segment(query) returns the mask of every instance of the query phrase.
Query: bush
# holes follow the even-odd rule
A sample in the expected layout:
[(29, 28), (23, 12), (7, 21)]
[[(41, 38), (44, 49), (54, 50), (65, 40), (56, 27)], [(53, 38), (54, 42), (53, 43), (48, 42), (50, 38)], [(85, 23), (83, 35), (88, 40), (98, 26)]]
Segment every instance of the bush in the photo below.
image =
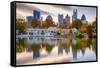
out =
[(83, 32), (80, 30), (76, 33), (76, 37), (82, 38), (83, 36)]

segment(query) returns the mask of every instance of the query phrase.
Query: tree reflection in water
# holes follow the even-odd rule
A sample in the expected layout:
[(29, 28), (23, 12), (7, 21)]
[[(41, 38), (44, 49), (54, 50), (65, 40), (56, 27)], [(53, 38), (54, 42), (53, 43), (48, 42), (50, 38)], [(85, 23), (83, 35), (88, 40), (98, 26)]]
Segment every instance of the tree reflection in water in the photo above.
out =
[(63, 54), (64, 51), (67, 55), (71, 52), (72, 52), (73, 60), (77, 60), (78, 52), (81, 52), (82, 56), (84, 56), (86, 52), (86, 49), (92, 50), (96, 55), (96, 39), (94, 38), (87, 38), (89, 39), (83, 38), (74, 38), (69, 40), (68, 38), (60, 38), (46, 37), (29, 37), (27, 38), (16, 38), (16, 53), (20, 53), (21, 55), (21, 53), (26, 51), (29, 52), (33, 52), (33, 59), (37, 59), (37, 58), (41, 57), (41, 50), (44, 49), (45, 49), (45, 50), (48, 54), (48, 55), (53, 52), (51, 51), (56, 47), (58, 47), (57, 52), (58, 52), (58, 56), (60, 55), (64, 55)]

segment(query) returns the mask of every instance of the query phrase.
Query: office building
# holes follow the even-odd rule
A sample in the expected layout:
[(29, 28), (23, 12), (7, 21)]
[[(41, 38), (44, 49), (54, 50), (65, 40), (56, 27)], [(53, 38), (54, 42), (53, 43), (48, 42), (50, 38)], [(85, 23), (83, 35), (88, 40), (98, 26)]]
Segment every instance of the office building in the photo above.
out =
[(27, 16), (26, 19), (28, 23), (31, 23), (33, 19), (33, 16)]
[(62, 25), (63, 23), (63, 14), (58, 14), (58, 21), (59, 25)]
[(63, 22), (64, 22), (64, 24), (70, 23), (70, 16), (67, 14)]
[(40, 11), (37, 10), (33, 10), (33, 15), (34, 19), (40, 20)]
[(86, 21), (86, 17), (84, 13), (81, 18), (81, 22), (84, 23), (88, 22)]
[(77, 9), (75, 9), (73, 10), (72, 21), (73, 21), (77, 19)]

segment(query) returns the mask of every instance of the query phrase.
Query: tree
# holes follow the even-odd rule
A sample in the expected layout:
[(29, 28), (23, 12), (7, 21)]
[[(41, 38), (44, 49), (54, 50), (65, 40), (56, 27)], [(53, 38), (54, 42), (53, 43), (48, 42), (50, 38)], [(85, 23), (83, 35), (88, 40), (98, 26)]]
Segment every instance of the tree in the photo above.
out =
[(78, 18), (76, 21), (75, 19), (72, 23), (72, 27), (75, 28), (79, 29), (81, 27), (82, 23)]
[(42, 22), (41, 28), (45, 28), (45, 24), (46, 23)]
[(45, 23), (45, 27), (48, 28), (52, 26), (55, 26), (54, 21), (53, 21), (50, 19), (46, 19)]
[(19, 21), (17, 21), (16, 24), (16, 30), (18, 30), (20, 32), (24, 32), (24, 31), (27, 27), (27, 26), (26, 22), (23, 22), (23, 23)]
[(31, 23), (31, 25), (33, 28), (38, 27), (42, 24), (41, 23), (39, 20), (35, 19), (33, 19)]
[(92, 38), (93, 36), (93, 32), (92, 34), (93, 30), (93, 29), (91, 25), (90, 26), (89, 24), (87, 33), (89, 38)]
[(88, 24), (82, 24), (81, 26), (81, 30), (86, 33), (87, 32)]
[(69, 24), (66, 24), (65, 28), (70, 29), (72, 28), (72, 24), (71, 23), (67, 23)]
[(94, 32), (96, 32), (96, 21), (97, 20), (93, 21), (92, 25), (93, 31)]

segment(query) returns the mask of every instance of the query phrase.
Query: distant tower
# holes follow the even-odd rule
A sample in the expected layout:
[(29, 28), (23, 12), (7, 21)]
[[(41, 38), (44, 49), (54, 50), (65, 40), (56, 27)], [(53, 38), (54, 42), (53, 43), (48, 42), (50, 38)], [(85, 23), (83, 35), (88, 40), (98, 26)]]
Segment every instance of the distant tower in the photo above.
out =
[(34, 19), (40, 20), (40, 11), (37, 10), (33, 10), (33, 15)]
[(81, 18), (81, 22), (84, 23), (88, 22), (86, 21), (86, 17), (84, 13)]
[(67, 14), (64, 20), (64, 24), (70, 23), (70, 16)]
[(26, 19), (28, 23), (31, 23), (33, 19), (33, 16), (27, 16)]
[(75, 9), (73, 10), (72, 21), (73, 21), (77, 19), (77, 9)]
[(62, 25), (63, 23), (63, 14), (58, 14), (58, 21), (59, 25)]

